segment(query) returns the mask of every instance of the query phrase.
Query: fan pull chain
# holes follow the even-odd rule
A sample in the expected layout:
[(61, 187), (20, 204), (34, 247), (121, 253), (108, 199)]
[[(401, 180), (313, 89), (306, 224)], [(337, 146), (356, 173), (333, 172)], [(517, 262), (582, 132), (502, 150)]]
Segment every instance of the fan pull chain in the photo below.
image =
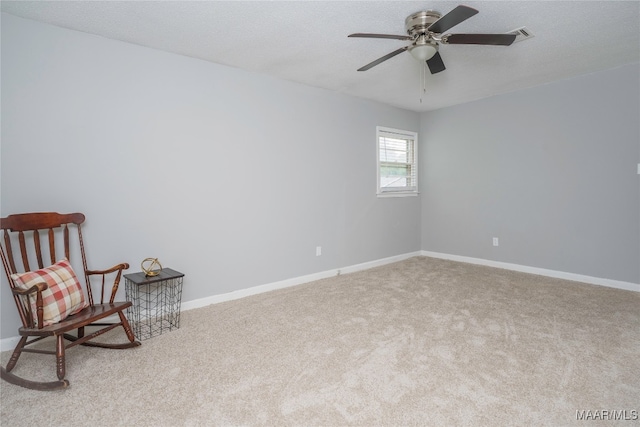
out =
[[(419, 83), (421, 87), (421, 90), (424, 85), (423, 82), (423, 67), (422, 68), (421, 66), (420, 71)], [(420, 100), (419, 98), (421, 105), (422, 103), (422, 101), (423, 93), (420, 93)]]
[(423, 95), (426, 95), (426, 91), (427, 73), (427, 64), (425, 60), (423, 67)]
[(420, 83), (422, 91), (420, 98), (420, 102), (422, 105), (422, 99), (424, 98), (422, 97), (426, 95), (426, 78), (427, 72), (426, 68), (427, 66), (425, 61), (424, 64), (420, 70)]

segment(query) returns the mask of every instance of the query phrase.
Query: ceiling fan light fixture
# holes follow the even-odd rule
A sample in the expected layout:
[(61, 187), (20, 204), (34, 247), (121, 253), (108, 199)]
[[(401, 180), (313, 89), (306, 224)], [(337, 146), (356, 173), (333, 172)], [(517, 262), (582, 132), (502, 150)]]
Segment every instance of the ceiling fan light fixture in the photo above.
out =
[(349, 37), (379, 38), (386, 39), (411, 40), (410, 44), (400, 48), (358, 69), (357, 71), (365, 71), (406, 51), (410, 52), (412, 56), (428, 69), (431, 74), (435, 74), (444, 71), (446, 68), (438, 52), (440, 44), (465, 45), (484, 45), (507, 46), (511, 45), (517, 37), (516, 30), (510, 33), (487, 34), (479, 33), (472, 33), (450, 34), (446, 32), (453, 27), (465, 21), (479, 12), (475, 9), (464, 5), (459, 5), (443, 16), (438, 12), (429, 10), (417, 12), (408, 16), (405, 20), (405, 28), (408, 35), (379, 34), (371, 33), (357, 33), (349, 35)]
[(414, 45), (409, 48), (409, 51), (413, 57), (417, 60), (421, 62), (426, 61), (432, 58), (436, 54), (438, 50), (436, 45), (429, 43), (424, 44)]

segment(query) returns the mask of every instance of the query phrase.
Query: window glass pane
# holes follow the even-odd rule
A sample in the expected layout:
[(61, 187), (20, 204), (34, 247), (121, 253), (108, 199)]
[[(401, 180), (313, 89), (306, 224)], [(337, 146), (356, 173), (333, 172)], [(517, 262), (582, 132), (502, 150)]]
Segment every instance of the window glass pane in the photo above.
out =
[(403, 138), (398, 138), (382, 137), (384, 143), (387, 147), (391, 149), (402, 150), (406, 150), (407, 144), (407, 139)]
[(408, 176), (410, 168), (407, 166), (397, 166), (393, 165), (395, 166), (381, 166), (380, 170), (380, 174), (383, 176)]
[(381, 177), (381, 187), (383, 188), (402, 187), (406, 187), (408, 186), (406, 177)]
[(408, 155), (407, 151), (396, 151), (386, 150), (382, 149), (380, 153), (380, 162), (394, 162), (407, 163), (409, 162)]
[(407, 163), (411, 162), (410, 146), (412, 142), (411, 140), (380, 137), (380, 161), (385, 162), (398, 162)]

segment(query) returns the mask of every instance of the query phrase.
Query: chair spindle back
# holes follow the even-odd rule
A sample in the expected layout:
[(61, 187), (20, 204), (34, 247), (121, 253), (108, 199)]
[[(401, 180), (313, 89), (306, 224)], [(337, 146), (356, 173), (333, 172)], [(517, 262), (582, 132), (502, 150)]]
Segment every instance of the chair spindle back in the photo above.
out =
[[(28, 272), (37, 269), (41, 269), (58, 261), (56, 249), (59, 244), (59, 236), (62, 235), (62, 245), (65, 258), (70, 259), (70, 236), (69, 225), (76, 225), (79, 242), (79, 248), (82, 259), (83, 272), (85, 272), (86, 288), (89, 304), (93, 305), (92, 293), (86, 276), (87, 266), (81, 229), (81, 225), (85, 220), (85, 216), (81, 213), (62, 214), (51, 212), (40, 212), (36, 213), (10, 215), (4, 218), (0, 218), (0, 228), (4, 236), (0, 244), (0, 253), (3, 265), (10, 287), (15, 290), (16, 285), (11, 278), (11, 274)], [(30, 304), (17, 295), (13, 295), (24, 327), (31, 327), (32, 320)], [(14, 246), (16, 242), (19, 250), (19, 259), (22, 265), (19, 269), (14, 252)], [(31, 263), (35, 259), (38, 268), (32, 268)], [(45, 266), (45, 260), (51, 261)], [(47, 251), (49, 256), (45, 257)], [(45, 252), (44, 248), (49, 248)], [(42, 238), (41, 235), (47, 236)]]

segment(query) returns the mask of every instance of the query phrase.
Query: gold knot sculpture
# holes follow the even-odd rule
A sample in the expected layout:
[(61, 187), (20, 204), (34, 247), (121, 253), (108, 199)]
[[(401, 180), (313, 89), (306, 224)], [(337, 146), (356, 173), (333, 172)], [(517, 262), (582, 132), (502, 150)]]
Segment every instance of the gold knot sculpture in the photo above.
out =
[(159, 275), (162, 269), (162, 265), (160, 263), (157, 258), (146, 258), (141, 262), (141, 267), (146, 277), (151, 277)]

